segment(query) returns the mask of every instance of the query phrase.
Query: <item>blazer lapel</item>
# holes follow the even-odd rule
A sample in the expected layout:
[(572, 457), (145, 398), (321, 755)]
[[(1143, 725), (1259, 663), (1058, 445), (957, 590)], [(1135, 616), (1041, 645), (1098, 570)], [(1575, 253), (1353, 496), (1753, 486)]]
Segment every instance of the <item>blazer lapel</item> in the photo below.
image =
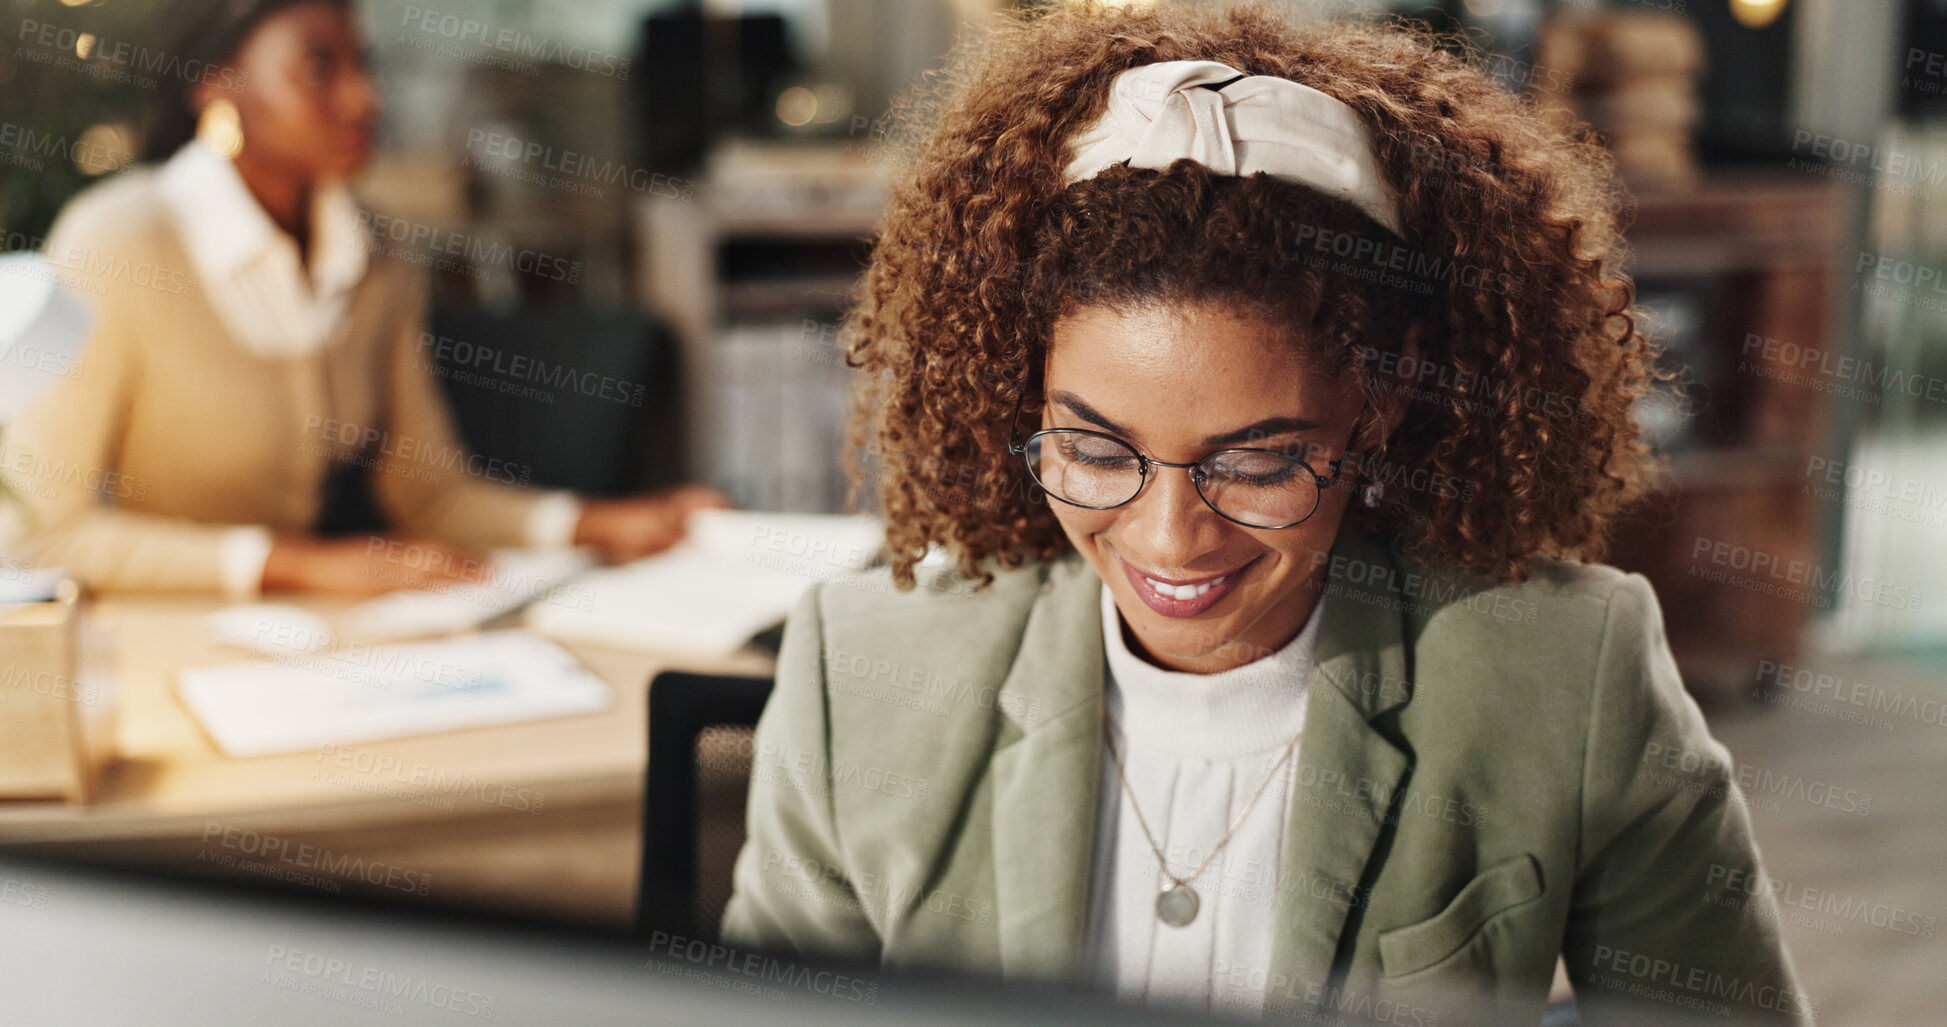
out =
[(1031, 611), (1014, 662), (996, 700), (1018, 735), (1003, 742), (993, 758), (993, 852), (1002, 975), (1009, 980), (1069, 981), (1080, 973), (1094, 842), (1101, 747), (1103, 667), (1098, 578), (1078, 557), (1052, 564), (1049, 579)]
[[(1397, 571), (1388, 553), (1348, 528), (1334, 545), (1295, 782), (1288, 805), (1279, 878), (1281, 916), (1271, 955), (1270, 989), (1280, 998), (1314, 1004), (1328, 1000), (1344, 973), (1335, 965), (1340, 941), (1365, 893), (1367, 867), (1386, 826), (1391, 803), (1411, 765), (1409, 756), (1374, 729), (1370, 721), (1409, 699)], [(1103, 666), (1098, 577), (1077, 557), (1055, 563), (1027, 621), (1014, 662), (996, 699), (1010, 726), (993, 758), (993, 852), (1002, 975), (1011, 980), (1073, 981), (1081, 972), (1100, 780)]]
[(1337, 541), (1329, 570), (1295, 784), (1290, 795), (1280, 864), (1278, 933), (1273, 942), (1270, 989), (1282, 1001), (1330, 1005), (1343, 979), (1343, 968), (1336, 966), (1342, 936), (1365, 900), (1368, 865), (1387, 824), (1391, 803), (1411, 765), (1410, 757), (1372, 727), (1373, 719), (1410, 699), (1395, 565), (1384, 550), (1348, 529)]

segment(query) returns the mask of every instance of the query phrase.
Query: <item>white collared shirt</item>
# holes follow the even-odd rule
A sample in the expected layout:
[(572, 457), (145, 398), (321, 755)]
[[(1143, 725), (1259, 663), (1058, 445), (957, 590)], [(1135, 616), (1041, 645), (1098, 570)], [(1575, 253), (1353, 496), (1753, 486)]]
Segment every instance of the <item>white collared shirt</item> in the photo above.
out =
[(232, 162), (201, 142), (193, 141), (181, 148), (159, 171), (158, 188), (221, 321), (243, 348), (264, 358), (307, 356), (322, 350), (342, 324), (353, 293), (366, 272), (368, 257), (355, 200), (342, 182), (322, 182), (312, 195), (310, 259), (308, 269), (295, 240), (279, 228), (251, 193)]
[[(216, 313), (233, 339), (247, 351), (265, 360), (309, 357), (325, 348), (343, 327), (353, 294), (368, 269), (367, 241), (355, 198), (342, 181), (321, 182), (312, 194), (310, 260), (302, 261), (296, 241), (270, 218), (229, 159), (199, 141), (190, 141), (159, 170), (158, 189)], [(225, 593), (235, 600), (256, 596), (274, 539), (266, 526), (244, 526), (226, 535), (221, 556)], [(529, 546), (558, 547), (571, 544), (581, 507), (572, 493), (555, 491), (536, 504), (525, 528)]]
[[(1278, 764), (1302, 728), (1323, 598), (1299, 633), (1279, 651), (1243, 666), (1208, 675), (1158, 669), (1130, 650), (1110, 590), (1102, 588), (1102, 627), (1106, 656), (1105, 705), (1130, 787), (1125, 792), (1105, 746), (1084, 963), (1087, 977), (1125, 1002), (1256, 1020), (1263, 1013), (1277, 922), (1277, 876), (1296, 752)], [(1201, 901), (1196, 918), (1183, 928), (1163, 924), (1155, 913), (1156, 897), (1169, 883), (1135, 813), (1138, 808), (1177, 875), (1187, 874), (1203, 860), (1261, 785), (1266, 788), (1229, 841), (1190, 883)]]

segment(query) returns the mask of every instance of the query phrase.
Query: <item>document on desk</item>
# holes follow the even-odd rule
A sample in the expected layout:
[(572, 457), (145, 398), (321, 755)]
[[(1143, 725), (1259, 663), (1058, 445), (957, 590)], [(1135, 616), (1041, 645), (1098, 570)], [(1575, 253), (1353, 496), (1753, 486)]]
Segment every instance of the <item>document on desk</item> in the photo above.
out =
[(438, 641), (392, 646), (352, 645), (325, 651), (181, 670), (176, 681), (179, 696), (223, 754), (239, 758), (306, 750), (329, 744), (343, 744), (602, 711), (613, 701), (610, 686), (554, 642), (525, 630), (508, 630)]
[(696, 512), (689, 520), (686, 541), (669, 551), (620, 567), (592, 570), (574, 579), (582, 603), (539, 603), (528, 606), (523, 619), (526, 626), (556, 639), (623, 650), (699, 658), (724, 658), (742, 647), (755, 635), (783, 621), (809, 586), (820, 581), (871, 588), (885, 576), (867, 570), (877, 559), (884, 542), (884, 524), (870, 517), (713, 510)]
[(493, 552), (481, 582), (455, 582), (432, 590), (396, 591), (361, 603), (347, 613), (348, 629), (352, 636), (371, 641), (394, 641), (448, 635), (471, 630), (500, 615), (535, 601), (580, 602), (568, 582), (593, 564), (593, 556), (581, 549), (506, 549)]

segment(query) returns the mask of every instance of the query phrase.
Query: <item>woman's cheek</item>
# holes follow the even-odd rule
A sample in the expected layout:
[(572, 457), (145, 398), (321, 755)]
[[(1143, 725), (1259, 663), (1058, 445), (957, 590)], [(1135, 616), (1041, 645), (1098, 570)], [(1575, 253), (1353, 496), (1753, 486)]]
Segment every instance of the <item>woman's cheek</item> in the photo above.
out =
[(1114, 523), (1114, 516), (1105, 512), (1089, 511), (1056, 503), (1054, 507), (1057, 520), (1071, 544), (1091, 560), (1096, 558), (1095, 537), (1106, 532)]

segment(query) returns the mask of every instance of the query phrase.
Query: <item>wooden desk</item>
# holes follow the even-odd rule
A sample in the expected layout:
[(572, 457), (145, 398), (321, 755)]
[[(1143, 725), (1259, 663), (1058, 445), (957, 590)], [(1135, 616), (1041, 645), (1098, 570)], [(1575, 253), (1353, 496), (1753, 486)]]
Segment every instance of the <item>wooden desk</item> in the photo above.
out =
[[(251, 658), (234, 648), (215, 644), (203, 619), (222, 605), (214, 599), (106, 599), (93, 614), (117, 623), (118, 759), (92, 804), (0, 803), (0, 845), (40, 854), (260, 882), (416, 904), (489, 910), (555, 921), (624, 929), (633, 913), (640, 847), (640, 806), (646, 755), (646, 683), (662, 668), (768, 675), (772, 662), (754, 651), (710, 665), (576, 646), (568, 648), (614, 688), (614, 703), (606, 712), (347, 746), (339, 750), (231, 760), (216, 750), (173, 691), (179, 668)], [(294, 602), (338, 624), (349, 602), (303, 598)]]

